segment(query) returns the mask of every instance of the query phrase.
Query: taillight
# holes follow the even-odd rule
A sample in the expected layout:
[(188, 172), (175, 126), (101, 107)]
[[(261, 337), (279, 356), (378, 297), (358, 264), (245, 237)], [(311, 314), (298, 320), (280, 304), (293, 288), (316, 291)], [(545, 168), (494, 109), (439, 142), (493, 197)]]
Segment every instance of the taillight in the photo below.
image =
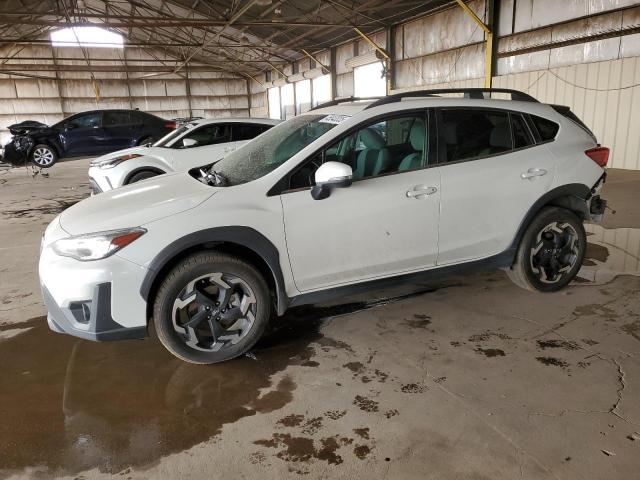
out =
[(165, 123), (165, 128), (173, 129), (177, 128), (177, 123), (172, 121), (173, 122), (169, 122)]
[(597, 147), (585, 151), (585, 154), (601, 167), (605, 167), (608, 162), (610, 150), (606, 147)]

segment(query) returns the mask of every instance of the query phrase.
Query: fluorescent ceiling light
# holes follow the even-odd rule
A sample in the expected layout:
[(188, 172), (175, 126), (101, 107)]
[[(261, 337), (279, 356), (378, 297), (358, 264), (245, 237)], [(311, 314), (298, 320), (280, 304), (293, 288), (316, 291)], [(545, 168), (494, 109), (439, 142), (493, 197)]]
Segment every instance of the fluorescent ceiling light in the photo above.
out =
[(123, 48), (123, 37), (118, 34), (96, 26), (75, 26), (51, 32), (50, 37), (53, 47), (60, 47), (68, 46), (72, 47), (92, 47), (115, 48)]

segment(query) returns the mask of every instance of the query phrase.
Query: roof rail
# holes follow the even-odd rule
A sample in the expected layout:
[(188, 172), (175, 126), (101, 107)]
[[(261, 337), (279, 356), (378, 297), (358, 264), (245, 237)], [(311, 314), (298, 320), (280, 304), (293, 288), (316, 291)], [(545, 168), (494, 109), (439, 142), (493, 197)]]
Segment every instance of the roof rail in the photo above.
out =
[(383, 100), (385, 97), (376, 96), (372, 97), (360, 97), (348, 96), (350, 97), (345, 97), (325, 102), (314, 107), (309, 110), (310, 111), (327, 107), (329, 107), (344, 103), (357, 101), (376, 100), (376, 101)]
[(513, 101), (517, 101), (534, 102), (539, 103), (537, 99), (523, 92), (516, 90), (501, 88), (453, 88), (451, 89), (442, 89), (420, 90), (394, 94), (384, 97), (367, 106), (366, 109), (372, 108), (378, 106), (401, 101), (404, 98), (436, 96), (442, 94), (459, 93), (463, 93), (465, 98), (476, 99), (486, 99), (485, 94), (497, 93), (510, 94)]

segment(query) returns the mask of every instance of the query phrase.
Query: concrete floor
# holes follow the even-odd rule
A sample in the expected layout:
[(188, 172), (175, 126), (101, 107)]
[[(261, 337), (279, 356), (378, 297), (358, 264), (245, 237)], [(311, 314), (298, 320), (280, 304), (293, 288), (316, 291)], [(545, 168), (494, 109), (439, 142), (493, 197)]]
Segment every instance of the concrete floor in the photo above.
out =
[(604, 227), (590, 226), (588, 257), (577, 281), (561, 293), (546, 296), (517, 289), (498, 271), (381, 293), (338, 305), (290, 311), (248, 356), (222, 365), (201, 367), (185, 364), (169, 356), (154, 339), (100, 345), (47, 331), (37, 281), (36, 267), (41, 231), (58, 211), (88, 194), (87, 159), (56, 164), (47, 179), (20, 169), (0, 173), (0, 477), (127, 478), (235, 478), (548, 479), (638, 479), (640, 455), (640, 277), (640, 172), (611, 171), (605, 194), (616, 214), (608, 212)]

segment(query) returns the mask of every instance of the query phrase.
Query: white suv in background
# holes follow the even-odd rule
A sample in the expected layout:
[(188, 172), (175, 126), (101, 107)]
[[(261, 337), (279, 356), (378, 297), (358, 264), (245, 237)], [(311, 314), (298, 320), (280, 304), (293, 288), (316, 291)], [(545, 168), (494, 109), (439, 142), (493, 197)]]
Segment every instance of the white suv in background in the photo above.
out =
[[(465, 89), (397, 94), (372, 102), (332, 103), (283, 122), (215, 164), (210, 171), (171, 174), (87, 199), (66, 210), (49, 225), (44, 236), (39, 271), (50, 328), (96, 341), (144, 337), (151, 317), (161, 343), (176, 356), (193, 363), (213, 363), (236, 357), (251, 348), (262, 334), (273, 312), (282, 315), (288, 308), (425, 277), (435, 278), (474, 267), (503, 268), (518, 286), (541, 292), (558, 291), (573, 279), (581, 266), (587, 242), (583, 222), (601, 219), (606, 202), (599, 197), (609, 153), (567, 108), (543, 104), (521, 92), (498, 89)], [(512, 100), (484, 98), (497, 92)], [(437, 95), (464, 93), (458, 98)]]
[(186, 171), (192, 168), (213, 163), (280, 122), (279, 120), (256, 118), (221, 118), (219, 119), (205, 119), (187, 122), (153, 144), (135, 147), (110, 153), (94, 159), (90, 165), (89, 174), (92, 193), (96, 194), (161, 174), (178, 171)]

